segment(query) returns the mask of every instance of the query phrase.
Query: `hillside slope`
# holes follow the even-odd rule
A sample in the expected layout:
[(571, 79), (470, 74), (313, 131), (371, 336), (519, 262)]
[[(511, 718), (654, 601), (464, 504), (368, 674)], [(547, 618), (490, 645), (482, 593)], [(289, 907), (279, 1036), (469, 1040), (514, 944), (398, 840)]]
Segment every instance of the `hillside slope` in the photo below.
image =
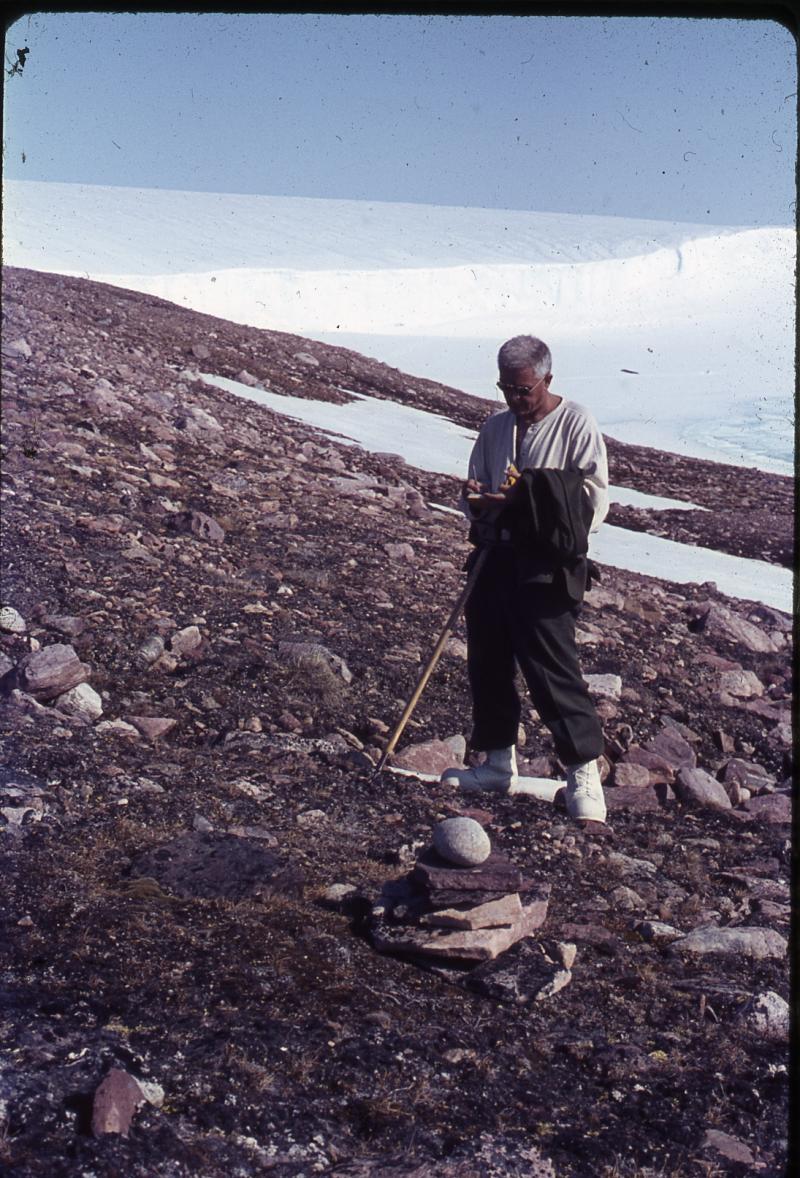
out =
[[(552, 805), (522, 798), (476, 799), (491, 839), (534, 879), (553, 885), (544, 937), (578, 946), (569, 985), (544, 1001), (517, 1004), (465, 990), (458, 980), (373, 951), (363, 927), (366, 899), (410, 866), (438, 818), (469, 806), (452, 788), (389, 772), (372, 784), (372, 765), (414, 684), (460, 585), (467, 546), (460, 521), (431, 505), (453, 503), (458, 481), (417, 471), (390, 455), (370, 455), (197, 380), (198, 366), (235, 378), (243, 369), (275, 390), (340, 401), (346, 388), (429, 407), (475, 429), (489, 406), (344, 350), (183, 310), (158, 299), (73, 278), (8, 269), (4, 273), (2, 603), (19, 611), (27, 630), (2, 634), (2, 942), (10, 956), (1, 1042), (16, 1053), (0, 1084), (6, 1121), (0, 1157), (17, 1174), (229, 1175), (235, 1173), (452, 1176), (698, 1174), (757, 1164), (765, 1178), (785, 1172), (787, 1119), (785, 1033), (753, 1015), (753, 1003), (787, 997), (791, 621), (773, 609), (724, 600), (711, 585), (684, 586), (605, 568), (578, 621), (584, 672), (593, 679), (605, 730), (610, 833), (579, 831)], [(613, 480), (711, 507), (673, 525), (712, 547), (789, 560), (790, 480), (609, 442)], [(462, 644), (451, 643), (407, 730), (405, 745), (468, 734), (469, 708)], [(162, 1086), (164, 1102), (138, 1110), (129, 1135), (91, 1136), (92, 1095), (111, 1066)], [(36, 646), (74, 650), (102, 704), (102, 716), (78, 717), (31, 677)], [(679, 801), (681, 769), (694, 764), (722, 784), (723, 809)], [(559, 776), (551, 742), (528, 708), (523, 751), (534, 774)], [(626, 509), (628, 526), (668, 527), (668, 515)], [(779, 521), (768, 544), (749, 511)], [(325, 895), (338, 882), (356, 889), (345, 902)]]

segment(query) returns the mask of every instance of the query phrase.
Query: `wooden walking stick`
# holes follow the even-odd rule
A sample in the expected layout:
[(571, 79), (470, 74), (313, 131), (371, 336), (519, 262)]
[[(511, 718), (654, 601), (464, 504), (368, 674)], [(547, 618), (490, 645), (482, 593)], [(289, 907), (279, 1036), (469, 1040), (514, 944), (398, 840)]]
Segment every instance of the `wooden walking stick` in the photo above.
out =
[(480, 551), (466, 582), (442, 630), (429, 660), (379, 761), (371, 779), (372, 782), (378, 777), (396, 745), (421, 696), (442, 652), (446, 641), (458, 617), (472, 590), (489, 552), (488, 546)]

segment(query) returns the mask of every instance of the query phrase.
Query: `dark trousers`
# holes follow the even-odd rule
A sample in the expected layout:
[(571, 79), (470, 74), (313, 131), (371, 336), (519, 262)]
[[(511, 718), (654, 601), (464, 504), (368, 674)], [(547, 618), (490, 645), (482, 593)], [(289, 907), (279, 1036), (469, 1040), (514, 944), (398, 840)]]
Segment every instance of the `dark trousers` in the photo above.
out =
[(604, 742), (599, 719), (580, 670), (575, 639), (575, 620), (577, 608), (562, 589), (557, 573), (554, 583), (520, 583), (514, 551), (499, 547), (491, 551), (465, 607), (468, 645), (468, 671), (473, 700), (474, 725), (470, 744), (476, 751), (503, 748), (516, 744), (522, 706), (514, 684), (515, 659), (526, 682), (536, 710), (553, 735), (557, 754), (565, 765), (589, 761), (603, 752)]

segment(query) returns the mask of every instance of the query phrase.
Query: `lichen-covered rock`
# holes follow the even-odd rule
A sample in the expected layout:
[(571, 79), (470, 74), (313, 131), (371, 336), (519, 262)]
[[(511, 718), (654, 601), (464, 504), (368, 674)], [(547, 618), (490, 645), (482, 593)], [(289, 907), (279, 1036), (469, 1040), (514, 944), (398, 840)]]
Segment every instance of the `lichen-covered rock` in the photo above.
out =
[(85, 720), (90, 722), (98, 719), (103, 713), (103, 705), (101, 696), (88, 683), (84, 682), (71, 689), (56, 699), (55, 706), (61, 711), (72, 717)]
[(13, 634), (21, 634), (26, 632), (26, 624), (24, 619), (20, 613), (14, 608), (10, 606), (3, 606), (0, 610), (0, 631)]

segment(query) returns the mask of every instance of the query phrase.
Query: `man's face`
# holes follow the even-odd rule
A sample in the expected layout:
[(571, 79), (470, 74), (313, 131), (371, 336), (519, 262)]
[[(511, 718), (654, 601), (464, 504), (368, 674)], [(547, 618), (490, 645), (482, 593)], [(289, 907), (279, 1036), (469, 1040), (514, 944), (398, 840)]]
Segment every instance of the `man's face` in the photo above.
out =
[(517, 417), (522, 419), (535, 417), (547, 405), (552, 372), (543, 377), (539, 375), (530, 367), (500, 367), (498, 384), (510, 409)]

